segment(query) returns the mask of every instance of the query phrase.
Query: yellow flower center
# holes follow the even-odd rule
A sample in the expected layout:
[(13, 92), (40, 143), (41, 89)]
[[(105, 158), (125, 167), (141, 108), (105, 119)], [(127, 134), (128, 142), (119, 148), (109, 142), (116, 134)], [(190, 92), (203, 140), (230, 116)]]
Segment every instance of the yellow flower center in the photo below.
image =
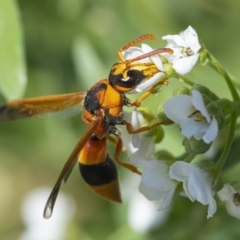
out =
[(199, 122), (205, 122), (206, 120), (206, 118), (202, 115), (200, 111), (196, 110), (196, 111), (189, 115), (188, 118), (194, 118), (194, 121)]
[(188, 57), (194, 55), (194, 53), (189, 47), (187, 48), (183, 47), (182, 46), (181, 51), (184, 57)]
[(233, 202), (235, 206), (239, 206), (240, 204), (240, 193), (238, 192), (234, 194), (233, 197)]

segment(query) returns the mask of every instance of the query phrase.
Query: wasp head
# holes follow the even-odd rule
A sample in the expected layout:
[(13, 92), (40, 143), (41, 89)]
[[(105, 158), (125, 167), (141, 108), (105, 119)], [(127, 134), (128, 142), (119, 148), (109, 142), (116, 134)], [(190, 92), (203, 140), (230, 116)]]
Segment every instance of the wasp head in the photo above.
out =
[(117, 90), (121, 92), (128, 92), (132, 90), (136, 87), (141, 83), (149, 79), (153, 76), (160, 71), (154, 63), (129, 62), (127, 61), (125, 62), (119, 62), (113, 65), (112, 67), (108, 78), (111, 85)]

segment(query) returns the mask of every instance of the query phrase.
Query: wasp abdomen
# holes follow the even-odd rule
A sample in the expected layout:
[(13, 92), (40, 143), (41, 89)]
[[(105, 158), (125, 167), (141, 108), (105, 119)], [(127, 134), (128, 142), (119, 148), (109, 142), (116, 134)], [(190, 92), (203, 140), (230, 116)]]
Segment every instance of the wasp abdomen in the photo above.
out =
[(83, 178), (89, 187), (97, 194), (109, 200), (117, 202), (121, 202), (120, 189), (119, 190), (118, 176), (117, 169), (112, 159), (107, 155), (106, 161), (95, 164), (87, 165), (80, 163), (79, 164), (79, 169)]

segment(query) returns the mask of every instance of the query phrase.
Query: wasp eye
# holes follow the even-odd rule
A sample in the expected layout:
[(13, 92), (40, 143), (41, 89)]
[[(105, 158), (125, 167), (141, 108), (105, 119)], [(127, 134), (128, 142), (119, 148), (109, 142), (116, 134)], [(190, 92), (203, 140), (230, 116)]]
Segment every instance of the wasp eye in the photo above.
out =
[(121, 89), (121, 91), (125, 92), (129, 91), (133, 89), (140, 83), (145, 79), (144, 74), (141, 72), (143, 71), (135, 70), (127, 70), (123, 76), (123, 73), (118, 74), (114, 74), (114, 71), (111, 71), (109, 77), (109, 81), (110, 83), (114, 88)]
[(127, 70), (127, 75), (129, 79), (129, 81), (131, 81), (134, 87), (138, 85), (143, 79), (144, 81), (145, 76), (143, 75), (142, 71), (136, 70), (129, 70), (128, 72)]

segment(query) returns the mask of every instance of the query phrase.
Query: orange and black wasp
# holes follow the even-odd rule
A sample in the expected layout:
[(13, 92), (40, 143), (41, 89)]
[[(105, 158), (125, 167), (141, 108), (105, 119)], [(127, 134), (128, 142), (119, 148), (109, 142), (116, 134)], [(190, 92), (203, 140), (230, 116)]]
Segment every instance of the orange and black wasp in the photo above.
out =
[(40, 97), (10, 101), (0, 107), (0, 121), (6, 121), (30, 117), (35, 117), (54, 112), (61, 111), (79, 104), (83, 104), (82, 113), (82, 119), (89, 126), (73, 150), (63, 168), (47, 201), (44, 211), (44, 218), (51, 217), (54, 206), (62, 181), (66, 182), (78, 159), (81, 174), (88, 186), (97, 194), (109, 200), (117, 202), (121, 202), (117, 171), (116, 167), (112, 159), (107, 152), (106, 142), (109, 140), (113, 141), (116, 145), (114, 160), (120, 165), (136, 173), (139, 173), (135, 166), (119, 161), (119, 157), (122, 151), (123, 144), (119, 131), (115, 125), (125, 125), (130, 134), (148, 130), (153, 126), (143, 128), (133, 131), (131, 124), (124, 119), (123, 106), (134, 106), (138, 107), (141, 103), (159, 83), (152, 87), (132, 104), (125, 94), (133, 89), (142, 82), (146, 81), (160, 71), (154, 63), (142, 63), (139, 60), (165, 52), (172, 53), (171, 49), (164, 48), (155, 50), (129, 60), (125, 60), (122, 53), (126, 50), (138, 43), (146, 39), (154, 39), (153, 34), (146, 34), (129, 43), (118, 51), (119, 61), (113, 65), (110, 71), (109, 77), (98, 82), (87, 91), (67, 94)]

